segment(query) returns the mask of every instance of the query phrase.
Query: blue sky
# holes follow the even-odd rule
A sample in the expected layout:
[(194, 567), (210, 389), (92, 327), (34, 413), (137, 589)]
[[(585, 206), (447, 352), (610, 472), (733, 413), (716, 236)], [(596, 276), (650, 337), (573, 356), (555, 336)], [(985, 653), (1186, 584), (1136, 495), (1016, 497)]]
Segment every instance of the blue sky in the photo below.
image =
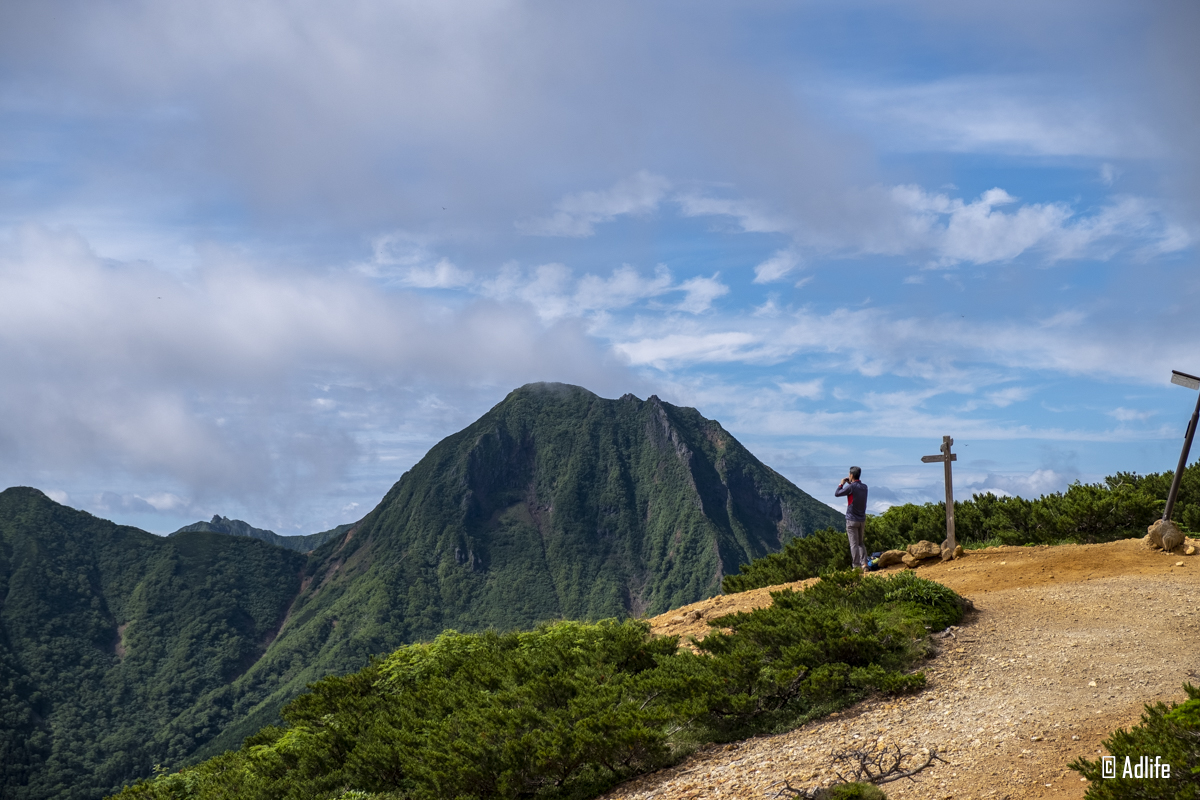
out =
[(941, 496), (941, 469), (920, 463), (946, 433), (956, 438), (958, 495), (984, 490), (1033, 496), (1117, 472), (1172, 470), (1195, 393), (1169, 384), (1171, 368), (1200, 374), (1200, 189), (1195, 133), (1200, 117), (1200, 7), (1190, 2), (810, 2), (806, 3), (208, 2), (16, 2), (0, 6), (0, 435), (0, 484), (37, 486), (67, 504), (160, 533), (218, 513), (286, 533), (308, 533), (361, 517), (436, 441), (464, 427), (518, 386), (538, 379), (581, 384), (606, 397), (655, 394), (718, 420), (763, 460), (826, 502), (850, 463), (862, 466), (876, 510)]

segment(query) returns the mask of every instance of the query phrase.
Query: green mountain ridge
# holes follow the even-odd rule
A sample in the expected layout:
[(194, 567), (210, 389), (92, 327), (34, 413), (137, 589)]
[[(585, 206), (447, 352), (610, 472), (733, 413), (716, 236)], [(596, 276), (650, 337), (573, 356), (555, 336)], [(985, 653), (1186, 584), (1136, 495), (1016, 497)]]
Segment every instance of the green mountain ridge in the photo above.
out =
[(595, 619), (657, 613), (716, 594), (725, 574), (841, 518), (757, 460), (716, 422), (654, 398), (606, 400), (578, 387), (539, 383), (516, 390), (471, 426), (441, 442), (397, 482), (374, 511), (306, 555), (243, 535), (185, 530), (164, 538), (58, 505), (35, 489), (14, 488), (0, 496), (0, 798), (99, 798), (161, 763), (173, 768), (239, 746), (244, 737), (277, 720), (279, 708), (317, 679), (360, 669), (372, 658), (406, 643), (431, 639), (445, 630), (523, 629), (550, 618)]
[(7, 798), (80, 798), (101, 796), (158, 763), (185, 760), (199, 742), (212, 739), (237, 709), (221, 707), (219, 693), (262, 657), (298, 589), (305, 560), (301, 555), (254, 540), (207, 533), (190, 533), (167, 539), (56, 504), (36, 489), (15, 488), (0, 492), (0, 742), (0, 796)]
[(287, 536), (278, 534), (271, 530), (256, 528), (241, 520), (236, 520), (215, 514), (210, 522), (201, 521), (182, 527), (167, 536), (175, 536), (183, 533), (196, 532), (207, 532), (252, 538), (302, 553), (310, 552), (326, 542), (353, 527), (354, 523), (345, 523), (329, 530), (312, 534)]

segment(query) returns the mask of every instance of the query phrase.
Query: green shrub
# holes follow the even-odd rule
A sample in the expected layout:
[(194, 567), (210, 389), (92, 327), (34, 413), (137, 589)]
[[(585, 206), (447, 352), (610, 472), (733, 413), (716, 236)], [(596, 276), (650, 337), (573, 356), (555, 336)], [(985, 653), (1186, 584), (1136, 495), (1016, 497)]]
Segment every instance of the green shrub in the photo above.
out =
[(242, 749), (129, 788), (120, 797), (152, 799), (336, 800), (356, 792), (417, 800), (440, 798), (590, 798), (624, 778), (667, 764), (698, 743), (787, 727), (843, 706), (870, 691), (904, 693), (924, 686), (924, 676), (906, 671), (922, 654), (926, 631), (958, 620), (957, 604), (944, 602), (943, 591), (910, 574), (884, 579), (850, 571), (831, 574), (804, 592), (781, 592), (772, 606), (711, 621), (730, 632), (714, 632), (698, 643), (699, 654), (678, 647), (677, 639), (651, 637), (646, 622), (554, 623), (531, 632), (466, 634), (448, 631), (430, 643), (403, 647), (355, 674), (324, 679), (283, 709), (284, 727), (267, 726), (245, 741)]
[(731, 633), (714, 632), (699, 643), (700, 651), (713, 657), (702, 663), (723, 690), (710, 695), (705, 723), (712, 738), (725, 740), (763, 731), (789, 727), (821, 710), (849, 704), (871, 689), (894, 694), (914, 691), (924, 686), (923, 674), (907, 675), (904, 669), (922, 655), (926, 628), (940, 629), (961, 619), (961, 610), (955, 601), (943, 607), (904, 599), (888, 600), (889, 592), (924, 592), (931, 598), (954, 592), (909, 574), (884, 578), (847, 571), (832, 573), (801, 593), (787, 590), (775, 594), (772, 606), (710, 620), (712, 626), (731, 629)]
[[(1189, 698), (1185, 702), (1168, 707), (1162, 703), (1146, 706), (1139, 725), (1129, 730), (1118, 729), (1104, 742), (1104, 746), (1117, 760), (1117, 778), (1102, 778), (1101, 760), (1077, 759), (1068, 766), (1092, 782), (1085, 795), (1087, 800), (1124, 800), (1128, 798), (1144, 798), (1148, 800), (1195, 800), (1200, 797), (1200, 689), (1186, 683), (1184, 688)], [(1170, 778), (1135, 778), (1123, 776), (1125, 759), (1129, 758), (1132, 767), (1142, 756), (1157, 757), (1171, 765)]]
[[(954, 504), (957, 540), (967, 549), (985, 546), (1105, 542), (1143, 536), (1149, 524), (1160, 517), (1172, 477), (1170, 472), (1143, 477), (1121, 472), (1099, 484), (1072, 484), (1066, 492), (1047, 494), (1033, 501), (984, 493)], [(845, 530), (828, 528), (801, 539), (792, 539), (782, 550), (741, 566), (739, 572), (725, 577), (721, 588), (727, 594), (812, 578), (851, 566)], [(942, 542), (945, 537), (945, 503), (895, 505), (879, 515), (868, 516), (863, 534), (868, 552), (902, 549), (919, 540)], [(1200, 530), (1200, 464), (1192, 464), (1184, 473), (1174, 516), (1187, 530)]]

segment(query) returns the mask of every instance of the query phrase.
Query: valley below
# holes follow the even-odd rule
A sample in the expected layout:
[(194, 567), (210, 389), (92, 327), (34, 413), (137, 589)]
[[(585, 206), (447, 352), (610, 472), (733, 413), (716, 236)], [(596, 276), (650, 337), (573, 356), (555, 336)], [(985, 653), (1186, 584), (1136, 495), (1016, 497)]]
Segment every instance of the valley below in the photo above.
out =
[[(940, 652), (923, 666), (929, 682), (925, 691), (910, 697), (873, 699), (787, 733), (707, 746), (673, 767), (631, 780), (602, 796), (607, 800), (789, 797), (784, 784), (807, 788), (833, 782), (831, 751), (897, 746), (922, 762), (931, 749), (944, 759), (915, 776), (882, 786), (891, 800), (1081, 798), (1088, 784), (1066, 766), (1078, 757), (1098, 758), (1103, 740), (1116, 728), (1136, 725), (1146, 703), (1183, 701), (1183, 682), (1200, 683), (1200, 558), (1151, 551), (1137, 538), (1103, 544), (992, 548), (970, 551), (964, 558), (917, 569), (921, 577), (940, 582), (973, 601), (976, 609), (937, 643)], [(711, 598), (651, 619), (656, 633), (702, 637), (709, 629), (706, 619), (771, 603), (771, 588)], [(807, 581), (788, 585), (799, 590)]]

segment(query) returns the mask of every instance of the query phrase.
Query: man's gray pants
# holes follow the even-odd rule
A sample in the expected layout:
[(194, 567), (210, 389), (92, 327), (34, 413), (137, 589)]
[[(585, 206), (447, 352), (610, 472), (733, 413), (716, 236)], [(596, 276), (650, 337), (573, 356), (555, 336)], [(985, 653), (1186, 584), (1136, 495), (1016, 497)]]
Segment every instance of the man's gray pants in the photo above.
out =
[(864, 521), (855, 521), (847, 519), (846, 527), (853, 567), (864, 567), (867, 562), (867, 556), (864, 544)]

